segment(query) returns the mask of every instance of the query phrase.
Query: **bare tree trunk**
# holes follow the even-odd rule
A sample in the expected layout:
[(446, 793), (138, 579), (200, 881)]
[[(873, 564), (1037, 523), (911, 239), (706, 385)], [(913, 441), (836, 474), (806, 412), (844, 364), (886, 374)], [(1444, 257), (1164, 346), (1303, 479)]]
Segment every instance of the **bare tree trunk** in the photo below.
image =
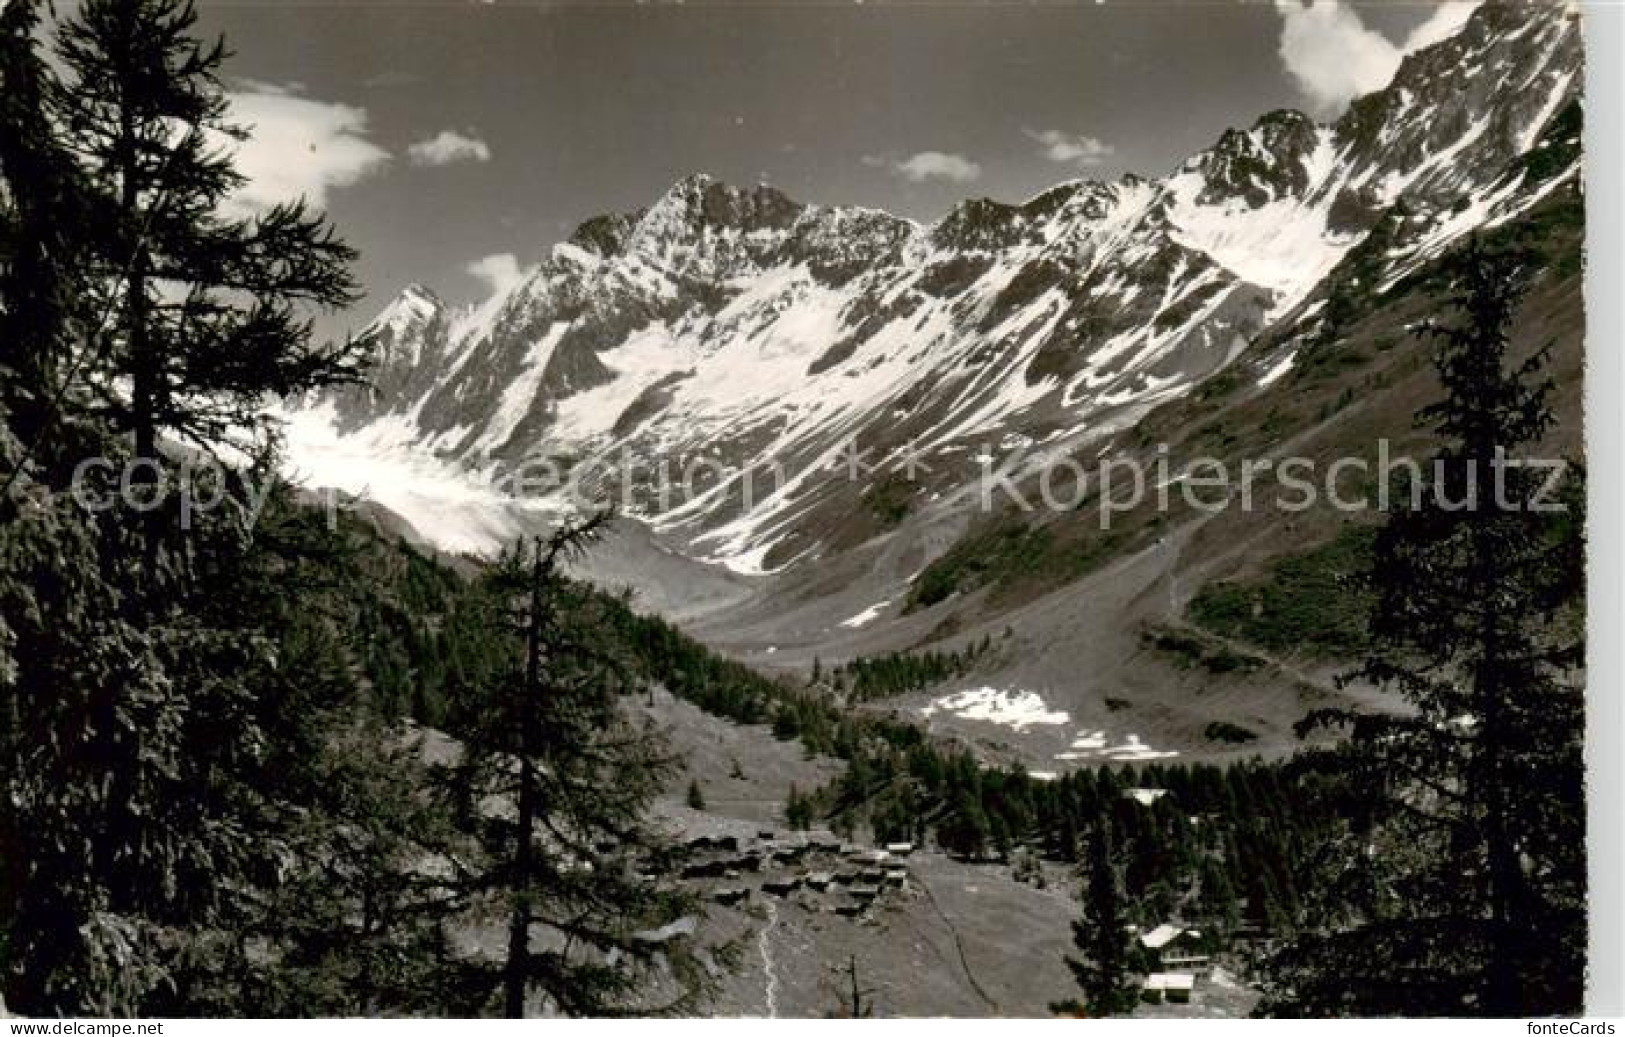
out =
[(532, 912), (529, 886), (532, 861), (534, 830), (533, 769), (527, 757), (521, 762), (519, 796), (513, 903), (509, 929), (509, 943), (505, 982), (505, 1017), (516, 1019), (523, 1018), (530, 965), (530, 950), (529, 946)]
[(514, 886), (505, 985), (505, 1015), (509, 1018), (522, 1018), (530, 970), (530, 933), (532, 914), (530, 883), (532, 879), (536, 810), (536, 774), (531, 755), (537, 748), (534, 744), (533, 710), (541, 704), (537, 701), (541, 680), (543, 588), (546, 556), (539, 541), (534, 546), (535, 558), (533, 563), (527, 635), (527, 656), (523, 692), (520, 699), (520, 768), (517, 813)]
[(1522, 938), (1534, 938), (1534, 934), (1517, 933), (1517, 905), (1520, 900), (1521, 873), (1507, 814), (1510, 808), (1503, 763), (1506, 744), (1501, 696), (1508, 692), (1497, 678), (1497, 636), (1493, 606), (1486, 606), (1484, 622), (1484, 656), (1475, 692), (1482, 708), (1482, 731), (1478, 748), (1482, 756), (1478, 770), (1482, 784), (1485, 824), (1484, 834), (1489, 882), (1489, 901), (1492, 931), (1485, 1008), (1492, 1016), (1507, 1017), (1524, 1015), (1520, 970), (1518, 963)]

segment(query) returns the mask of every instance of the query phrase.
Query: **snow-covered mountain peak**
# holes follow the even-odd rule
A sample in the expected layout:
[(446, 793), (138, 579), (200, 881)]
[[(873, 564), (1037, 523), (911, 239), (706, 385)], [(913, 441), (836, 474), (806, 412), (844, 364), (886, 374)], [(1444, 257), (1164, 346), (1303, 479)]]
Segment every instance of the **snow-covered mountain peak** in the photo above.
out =
[(398, 334), (407, 330), (421, 327), (439, 317), (445, 310), (445, 304), (431, 291), (421, 284), (413, 283), (405, 288), (400, 294), (373, 322), (375, 326), (389, 328)]

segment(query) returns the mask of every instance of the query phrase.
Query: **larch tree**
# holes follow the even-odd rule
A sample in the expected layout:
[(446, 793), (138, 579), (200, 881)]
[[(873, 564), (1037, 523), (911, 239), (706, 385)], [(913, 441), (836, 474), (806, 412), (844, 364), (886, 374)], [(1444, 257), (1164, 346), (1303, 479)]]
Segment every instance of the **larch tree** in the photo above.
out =
[[(496, 1010), (515, 1019), (538, 1007), (572, 1016), (683, 1010), (709, 986), (702, 968), (686, 954), (683, 921), (690, 901), (673, 887), (648, 877), (667, 846), (648, 823), (647, 808), (676, 774), (678, 764), (651, 723), (631, 720), (624, 697), (637, 689), (628, 665), (609, 650), (597, 632), (607, 620), (590, 590), (567, 576), (563, 565), (598, 539), (610, 517), (601, 513), (519, 546), (505, 555), (486, 577), (484, 595), (491, 628), (508, 631), (505, 659), (493, 671), (464, 736), (467, 756), (449, 784), (457, 801), (469, 805), (487, 863), (466, 880), (506, 926), (507, 944), (499, 966), (471, 965), (469, 1011)], [(641, 988), (660, 956), (673, 983), (659, 996)], [(494, 1003), (480, 1000), (482, 989), (495, 994)]]
[[(91, 1), (56, 30), (61, 82), (40, 62), (37, 5), (7, 5), (0, 56), (7, 81), (0, 117), (4, 268), (0, 273), (5, 369), (0, 375), (0, 699), (8, 730), (1, 741), (0, 941), (5, 999), (14, 1010), (41, 1015), (183, 1013), (197, 1009), (214, 941), (251, 916), (266, 859), (284, 852), (290, 788), (267, 780), (267, 735), (291, 676), (275, 619), (239, 578), (250, 569), (278, 568), (248, 535), (243, 472), (221, 474), (230, 503), (195, 519), (183, 552), (162, 550), (157, 523), (92, 510), (41, 464), (41, 442), (70, 469), (83, 458), (144, 459), (155, 487), (161, 434), (215, 447), (233, 431), (254, 428), (265, 395), (349, 377), (360, 346), (309, 346), (299, 308), (349, 299), (348, 249), (297, 204), (238, 220), (223, 211), (241, 178), (232, 170), (225, 98), (217, 73), (224, 49), (194, 41), (192, 8), (163, 0)], [(95, 475), (76, 488), (116, 500), (118, 479)], [(38, 180), (50, 168), (63, 172), (55, 185)]]
[[(234, 166), (234, 150), (251, 130), (234, 124), (219, 72), (228, 55), (223, 43), (201, 40), (191, 0), (87, 0), (58, 32), (57, 50), (66, 74), (52, 105), (92, 193), (99, 219), (93, 270), (104, 314), (88, 365), (104, 412), (115, 428), (131, 437), (138, 478), (156, 488), (163, 436), (210, 451), (259, 429), (267, 398), (355, 380), (367, 356), (363, 340), (322, 343), (311, 334), (313, 310), (347, 305), (357, 298), (350, 267), (356, 255), (301, 199), (243, 216), (239, 193), (246, 181)], [(147, 522), (149, 570), (161, 527)]]

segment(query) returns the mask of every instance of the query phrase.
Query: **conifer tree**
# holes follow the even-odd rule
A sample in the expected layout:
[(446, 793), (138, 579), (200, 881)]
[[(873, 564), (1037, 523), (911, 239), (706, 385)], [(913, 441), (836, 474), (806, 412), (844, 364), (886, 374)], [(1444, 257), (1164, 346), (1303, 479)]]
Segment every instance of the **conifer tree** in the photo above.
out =
[(1113, 856), (1113, 845), (1109, 827), (1101, 824), (1088, 837), (1082, 893), (1083, 914), (1073, 922), (1073, 939), (1080, 956), (1067, 958), (1068, 967), (1083, 992), (1082, 999), (1051, 1005), (1053, 1011), (1101, 1017), (1131, 1013), (1138, 997), (1130, 978), (1132, 961), (1123, 891)]
[(786, 824), (793, 830), (805, 830), (810, 827), (814, 813), (814, 805), (809, 796), (792, 783), (788, 792), (784, 812)]
[[(158, 483), (159, 438), (167, 435), (208, 450), (257, 430), (266, 397), (353, 380), (366, 356), (364, 342), (321, 344), (312, 337), (311, 311), (353, 303), (357, 292), (349, 267), (356, 254), (302, 201), (281, 204), (249, 217), (232, 211), (245, 178), (233, 168), (232, 146), (249, 132), (232, 123), (219, 71), (228, 54), (223, 43), (199, 40), (192, 0), (87, 0), (59, 31), (57, 48), (66, 76), (52, 106), (86, 179), (98, 217), (92, 272), (108, 319), (92, 348), (96, 361), (91, 373), (104, 411), (116, 429), (132, 437), (137, 477), (150, 488)], [(159, 530), (149, 522), (146, 532), (149, 571)]]
[[(175, 2), (85, 3), (57, 34), (66, 82), (58, 86), (36, 56), (37, 4), (6, 5), (0, 60), (7, 81), (0, 105), (0, 318), (5, 340), (0, 388), (0, 656), (0, 798), (7, 804), (0, 834), (0, 929), (6, 1002), (26, 1014), (184, 1014), (220, 1004), (219, 950), (263, 919), (256, 905), (297, 847), (293, 820), (313, 806), (312, 786), (292, 779), (322, 747), (287, 709), (329, 686), (311, 673), (308, 686), (290, 681), (285, 564), (249, 533), (242, 473), (225, 474), (221, 508), (198, 516), (160, 597), (151, 578), (160, 555), (152, 533), (120, 513), (93, 514), (51, 476), (92, 455), (122, 461), (133, 444), (154, 462), (159, 430), (207, 441), (234, 425), (251, 425), (262, 394), (319, 380), (335, 370), (302, 342), (292, 306), (346, 299), (348, 250), (295, 206), (249, 222), (224, 218), (219, 208), (238, 179), (217, 140), (225, 103), (215, 71), (223, 52), (191, 41), (192, 10)], [(117, 481), (94, 476), (80, 489), (113, 500)], [(80, 409), (88, 385), (103, 392), (100, 407)]]
[[(638, 868), (665, 846), (645, 820), (648, 806), (678, 767), (651, 724), (635, 726), (620, 707), (622, 694), (636, 690), (627, 662), (613, 654), (596, 631), (605, 620), (593, 592), (564, 575), (562, 564), (597, 540), (609, 518), (603, 512), (508, 552), (488, 576), (485, 590), (491, 621), (509, 631), (507, 661), (473, 713), (476, 722), (465, 732), (467, 758), (455, 781), (459, 801), (476, 805), (502, 799), (511, 805), (471, 818), (487, 848), (489, 864), (468, 883), (489, 893), (507, 923), (508, 941), (500, 968), (485, 971), (496, 1005), (474, 1000), (471, 1010), (497, 1009), (509, 1018), (522, 1017), (538, 998), (545, 1009), (573, 1016), (630, 1011), (655, 947), (636, 935), (672, 923), (689, 905), (673, 888), (642, 879)], [(704, 993), (706, 982), (678, 946), (666, 946), (666, 959), (682, 974), (681, 993), (662, 1004), (638, 1006), (644, 1010), (679, 1010)]]
[[(409, 549), (386, 547), (368, 527), (347, 521), (330, 530), (326, 516), (298, 504), (291, 490), (279, 488), (264, 508), (250, 549), (230, 558), (211, 551), (207, 582), (230, 592), (192, 599), (189, 612), (247, 632), (274, 645), (277, 667), (249, 682), (243, 715), (263, 747), (251, 760), (214, 763), (214, 785), (252, 789), (228, 819), (253, 835), (251, 866), (229, 877), (239, 886), (210, 920), (213, 929), (175, 971), (175, 1000), (157, 999), (153, 1007), (165, 1014), (284, 1016), (434, 1013), (449, 1003), (443, 985), (455, 980), (442, 922), (466, 907), (468, 897), (443, 878), (467, 850), (436, 797), (423, 747), (424, 733), (381, 711), (353, 665), (359, 650), (386, 632), (359, 633), (353, 609), (374, 607), (417, 571)], [(418, 601), (425, 612), (444, 609), (442, 602)], [(407, 562), (404, 578), (390, 563)]]
[[(42, 55), (39, 37), (41, 0), (16, 0), (0, 9), (0, 369), (11, 426), (38, 460), (41, 449), (51, 445), (46, 435), (53, 408), (61, 404), (62, 364), (68, 353), (70, 321), (77, 305), (81, 273), (77, 265), (86, 247), (87, 201), (79, 171), (52, 127), (49, 104), (56, 94), (56, 82)], [(15, 473), (4, 471), (0, 479), (12, 480)]]
[(1515, 465), (1546, 435), (1553, 421), (1543, 350), (1520, 362), (1512, 356), (1511, 326), (1533, 271), (1526, 256), (1489, 250), (1475, 242), (1451, 265), (1453, 319), (1427, 325), (1445, 397), (1418, 415), (1438, 432), (1444, 444), (1378, 536), (1369, 581), (1375, 600), (1371, 621), (1373, 652), (1356, 676), (1399, 692), (1414, 709), (1409, 715), (1327, 712), (1312, 719), (1349, 728), (1346, 746), (1313, 757), (1311, 766), (1342, 781), (1347, 828), (1325, 856), (1309, 931), (1277, 961), (1271, 1009), (1282, 1013), (1542, 1015), (1578, 1011), (1584, 987), (1585, 895), (1582, 718), (1583, 557), (1580, 480), (1573, 470), (1563, 500), (1546, 497), (1546, 470)]
[(937, 837), (939, 844), (949, 852), (966, 858), (977, 859), (984, 854), (991, 834), (989, 821), (981, 803), (979, 784), (973, 771), (968, 779), (962, 776), (962, 768), (956, 768), (954, 783), (948, 792), (947, 816), (939, 823)]

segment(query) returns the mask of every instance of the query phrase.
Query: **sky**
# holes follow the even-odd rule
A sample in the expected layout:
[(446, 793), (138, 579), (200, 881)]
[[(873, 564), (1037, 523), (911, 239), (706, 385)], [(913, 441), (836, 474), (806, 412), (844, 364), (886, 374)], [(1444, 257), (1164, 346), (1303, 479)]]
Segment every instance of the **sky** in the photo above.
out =
[(451, 303), (468, 303), (509, 283), (588, 217), (647, 206), (683, 175), (702, 170), (734, 183), (770, 182), (801, 202), (869, 205), (928, 222), (969, 196), (1019, 202), (1064, 179), (1163, 174), (1234, 126), (1280, 106), (1334, 118), (1353, 97), (1386, 84), (1404, 53), (1450, 33), (1474, 6), (1462, 0), (1121, 0), (1033, 3), (734, 0), (730, 2), (548, 4), (471, 0), (201, 0), (203, 29), (223, 34), (235, 54), (226, 69), (236, 118), (254, 132), (238, 159), (251, 182), (234, 204), (249, 211), (298, 194), (323, 207), (362, 256), (357, 272), (369, 297), (355, 311), (320, 322), (328, 334), (359, 327), (408, 283), (422, 282)]

